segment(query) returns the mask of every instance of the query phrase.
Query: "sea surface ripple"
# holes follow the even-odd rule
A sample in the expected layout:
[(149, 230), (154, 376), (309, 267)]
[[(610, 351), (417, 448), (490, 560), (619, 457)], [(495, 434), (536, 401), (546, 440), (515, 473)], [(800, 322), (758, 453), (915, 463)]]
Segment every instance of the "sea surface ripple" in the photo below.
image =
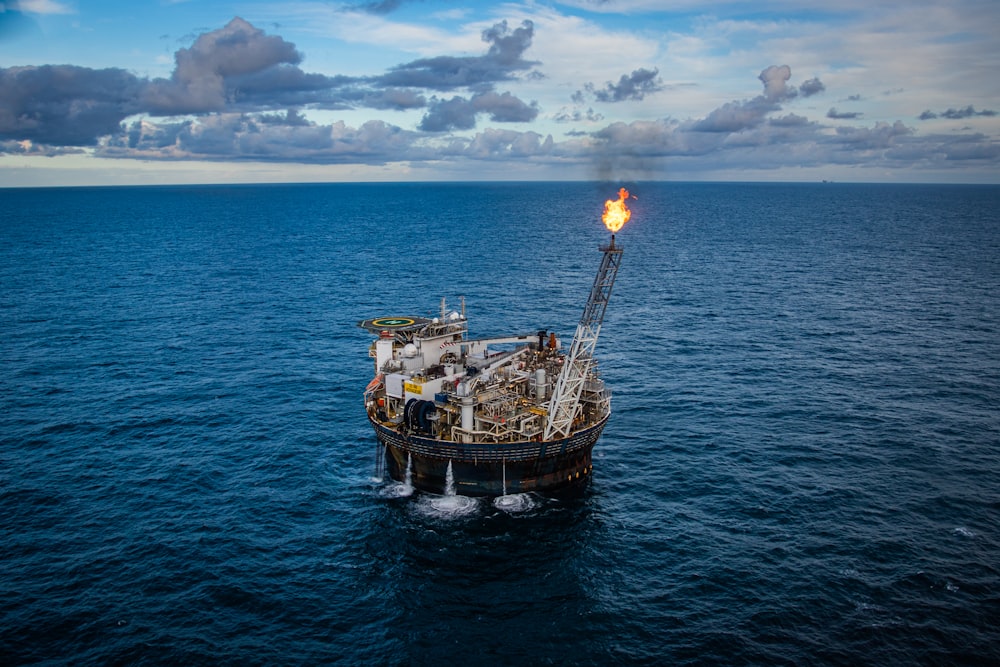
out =
[(597, 217), (616, 184), (546, 184), (229, 186), (0, 190), (0, 663), (14, 665), (151, 664), (607, 665), (1000, 664), (1000, 187), (819, 184), (631, 184), (633, 219), (617, 236), (625, 254), (597, 348), (601, 369), (614, 394), (613, 416), (595, 451), (594, 480), (582, 496), (450, 502), (374, 477), (377, 448), (360, 400), (373, 369), (359, 320), (380, 315), (429, 314), (464, 295), (473, 336), (554, 330), (568, 340), (582, 311), (607, 236)]

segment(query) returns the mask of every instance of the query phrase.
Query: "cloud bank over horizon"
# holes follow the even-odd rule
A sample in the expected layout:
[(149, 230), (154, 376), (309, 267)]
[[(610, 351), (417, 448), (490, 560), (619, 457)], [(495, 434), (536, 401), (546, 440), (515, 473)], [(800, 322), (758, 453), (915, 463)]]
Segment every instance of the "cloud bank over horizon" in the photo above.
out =
[[(586, 169), (590, 175), (652, 178), (724, 168), (761, 170), (828, 165), (910, 170), (1000, 166), (1000, 143), (995, 136), (969, 128), (927, 133), (917, 126), (943, 120), (994, 119), (996, 110), (960, 103), (936, 112), (924, 106), (905, 119), (864, 121), (866, 112), (843, 108), (842, 103), (855, 104), (861, 97), (813, 74), (796, 80), (793, 63), (760, 63), (759, 94), (704, 107), (700, 114), (678, 119), (669, 113), (671, 97), (683, 86), (699, 88), (698, 82), (679, 82), (642, 57), (615, 77), (595, 77), (566, 90), (559, 108), (528, 95), (545, 90), (551, 75), (543, 55), (560, 36), (545, 31), (535, 20), (511, 16), (480, 29), (480, 53), (442, 53), (409, 60), (368, 75), (310, 72), (302, 66), (306, 56), (294, 43), (236, 16), (221, 28), (205, 31), (175, 52), (169, 77), (144, 77), (119, 67), (94, 68), (78, 65), (22, 65), (0, 69), (0, 154), (11, 156), (54, 156), (77, 154), (122, 160), (293, 163), (317, 165), (370, 165), (505, 162)], [(664, 112), (655, 117), (631, 120), (607, 115), (612, 108), (653, 103)], [(365, 4), (363, 10), (372, 16), (397, 11), (401, 2)], [(814, 102), (828, 97), (842, 105), (817, 109)], [(382, 113), (410, 119), (391, 122)]]

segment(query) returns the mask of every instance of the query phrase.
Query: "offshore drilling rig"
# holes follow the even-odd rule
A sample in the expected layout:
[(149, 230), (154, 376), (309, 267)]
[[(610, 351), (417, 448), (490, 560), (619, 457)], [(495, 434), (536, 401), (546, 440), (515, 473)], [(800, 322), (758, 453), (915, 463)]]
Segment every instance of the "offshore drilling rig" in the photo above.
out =
[(615, 235), (632, 215), (625, 204), (630, 194), (622, 187), (618, 200), (607, 200), (603, 220), (612, 234), (610, 244), (599, 247), (603, 258), (568, 351), (563, 352), (556, 334), (547, 332), (470, 340), (463, 304), (460, 311), (449, 311), (442, 300), (440, 316), (431, 318), (408, 316), (371, 318), (358, 324), (378, 336), (369, 349), (376, 372), (364, 393), (365, 408), (379, 443), (377, 459), (392, 479), (432, 493), (454, 492), (472, 496), (496, 496), (533, 491), (548, 491), (587, 482), (593, 470), (591, 452), (611, 414), (611, 394), (598, 374), (594, 351), (624, 250), (615, 243)]

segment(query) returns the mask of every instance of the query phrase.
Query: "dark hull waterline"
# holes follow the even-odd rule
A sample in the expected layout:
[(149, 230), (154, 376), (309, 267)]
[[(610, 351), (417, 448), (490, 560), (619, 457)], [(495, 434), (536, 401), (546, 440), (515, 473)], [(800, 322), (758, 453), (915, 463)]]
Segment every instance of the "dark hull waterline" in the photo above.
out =
[(456, 494), (471, 496), (497, 496), (516, 493), (554, 491), (586, 484), (592, 472), (592, 450), (607, 422), (607, 416), (596, 424), (573, 433), (568, 437), (551, 441), (527, 441), (491, 444), (446, 442), (419, 435), (399, 433), (377, 422), (372, 422), (379, 441), (384, 448), (386, 471), (393, 480), (410, 483), (415, 489), (436, 494), (445, 494), (448, 467), (450, 463)]

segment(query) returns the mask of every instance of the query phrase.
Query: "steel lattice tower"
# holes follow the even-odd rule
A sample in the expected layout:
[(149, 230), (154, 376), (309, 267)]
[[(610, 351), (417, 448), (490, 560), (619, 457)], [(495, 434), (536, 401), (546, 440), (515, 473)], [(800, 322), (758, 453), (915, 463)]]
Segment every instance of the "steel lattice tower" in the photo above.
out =
[(549, 406), (549, 413), (543, 439), (547, 441), (554, 438), (567, 436), (580, 409), (580, 398), (586, 378), (593, 364), (593, 355), (606, 309), (621, 261), (622, 247), (616, 247), (613, 234), (610, 244), (599, 248), (604, 254), (588, 300), (578, 325), (563, 368), (558, 377)]

